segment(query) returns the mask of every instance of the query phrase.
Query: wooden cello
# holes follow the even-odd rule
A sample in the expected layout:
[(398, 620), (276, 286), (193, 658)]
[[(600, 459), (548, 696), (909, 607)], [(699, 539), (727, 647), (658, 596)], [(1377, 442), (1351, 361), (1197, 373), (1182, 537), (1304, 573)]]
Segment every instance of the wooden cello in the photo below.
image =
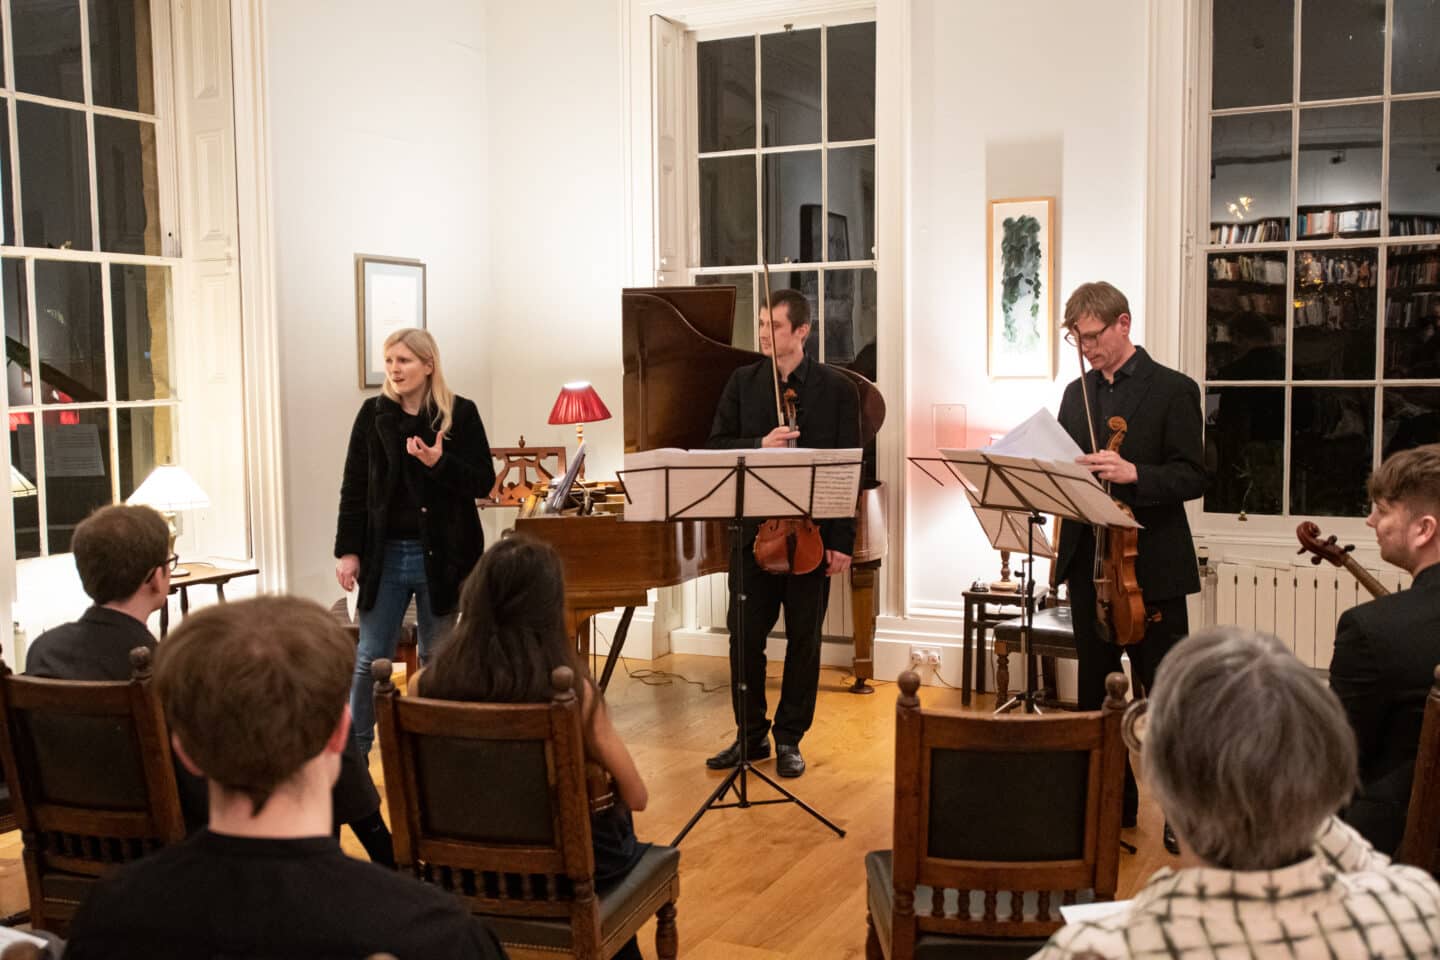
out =
[[(807, 516), (796, 519), (768, 519), (762, 522), (753, 545), (754, 556), (761, 569), (774, 574), (807, 574), (815, 570), (824, 560), (825, 549), (818, 525)], [(776, 403), (777, 425), (797, 432), (798, 426), (795, 391), (788, 387), (781, 391), (773, 329), (772, 325), (770, 359)], [(766, 321), (773, 324), (768, 264), (762, 263), (764, 273)], [(789, 445), (794, 447), (795, 441), (790, 440)]]
[[(1147, 620), (1147, 614), (1135, 571), (1135, 564), (1138, 557), (1138, 530), (1134, 528), (1114, 530), (1097, 526), (1095, 530), (1096, 543), (1092, 574), (1096, 592), (1096, 612), (1102, 638), (1122, 647), (1143, 641)], [(1080, 362), (1082, 393), (1091, 442), (1091, 451), (1098, 452), (1099, 448), (1089, 398), (1083, 351), (1077, 341)], [(1123, 417), (1113, 416), (1106, 423), (1111, 432), (1106, 447), (1107, 451), (1118, 452), (1129, 426)], [(1115, 506), (1133, 519), (1133, 513), (1129, 506), (1115, 499)], [(1110, 482), (1104, 481), (1104, 488), (1109, 494)]]
[(1321, 530), (1315, 522), (1305, 521), (1296, 526), (1296, 534), (1301, 546), (1297, 554), (1311, 553), (1311, 564), (1319, 565), (1323, 559), (1345, 569), (1374, 597), (1386, 596), (1391, 592), (1383, 585), (1353, 557), (1354, 544), (1340, 546), (1334, 534), (1321, 540)]

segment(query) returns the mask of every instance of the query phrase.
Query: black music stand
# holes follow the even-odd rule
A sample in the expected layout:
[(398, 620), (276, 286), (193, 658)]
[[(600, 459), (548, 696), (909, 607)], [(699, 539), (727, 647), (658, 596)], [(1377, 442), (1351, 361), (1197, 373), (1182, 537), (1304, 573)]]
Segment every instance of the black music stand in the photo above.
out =
[[(714, 511), (705, 507), (729, 481), (734, 480), (734, 506), (727, 514), (731, 545), (731, 570), (735, 580), (732, 593), (739, 608), (735, 618), (740, 635), (731, 639), (736, 645), (738, 677), (732, 677), (732, 684), (737, 684), (740, 701), (738, 739), (740, 759), (669, 844), (676, 847), (708, 810), (785, 803), (793, 803), (843, 838), (845, 831), (753, 765), (748, 756), (748, 729), (744, 700), (748, 687), (745, 680), (744, 608), (746, 600), (743, 572), (744, 519), (813, 518), (816, 507), (816, 475), (827, 468), (853, 468), (853, 481), (848, 500), (853, 504), (858, 495), (860, 460), (803, 464), (770, 463), (758, 467), (747, 464), (745, 455), (738, 455), (710, 487), (686, 492), (680, 498), (685, 504), (675, 509), (671, 502), (671, 471), (708, 471), (713, 479), (718, 466), (661, 466), (620, 471), (620, 479), (629, 503), (628, 474), (664, 472), (665, 520), (695, 519), (700, 516), (716, 517)], [(774, 471), (803, 471), (808, 474), (808, 510), (763, 475)], [(745, 495), (748, 481), (753, 480), (780, 499), (782, 505), (772, 512), (746, 514)], [(777, 798), (754, 800), (749, 798), (747, 777), (753, 774), (781, 795)], [(737, 798), (732, 802), (721, 802), (732, 790)]]
[[(945, 451), (942, 458), (908, 458), (937, 483), (944, 483), (923, 467), (924, 462), (940, 462), (960, 483), (988, 535), (991, 529), (983, 512), (1001, 511), (1000, 536), (1015, 537), (1019, 529), (1015, 514), (1025, 517), (1026, 572), (1022, 608), (1022, 656), (1027, 668), (1026, 689), (996, 709), (997, 714), (1020, 708), (1025, 712), (1040, 713), (1034, 671), (1030, 669), (1030, 645), (1034, 614), (1033, 571), (1036, 527), (1043, 525), (1047, 514), (1100, 527), (1137, 525), (1122, 513), (1085, 468), (1077, 464), (987, 453), (981, 450)], [(1041, 545), (1049, 546), (1041, 534)]]

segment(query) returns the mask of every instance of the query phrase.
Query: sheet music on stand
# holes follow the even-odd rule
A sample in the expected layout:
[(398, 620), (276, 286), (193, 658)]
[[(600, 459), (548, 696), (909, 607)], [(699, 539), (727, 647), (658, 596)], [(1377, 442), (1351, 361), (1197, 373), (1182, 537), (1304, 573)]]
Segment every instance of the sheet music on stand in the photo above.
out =
[(652, 521), (690, 519), (732, 519), (736, 500), (737, 457), (746, 457), (744, 500), (746, 517), (779, 518), (809, 516), (814, 519), (845, 518), (854, 516), (858, 496), (863, 451), (859, 449), (764, 448), (683, 450), (673, 447), (627, 454), (621, 476), (628, 502), (623, 519), (630, 521)]

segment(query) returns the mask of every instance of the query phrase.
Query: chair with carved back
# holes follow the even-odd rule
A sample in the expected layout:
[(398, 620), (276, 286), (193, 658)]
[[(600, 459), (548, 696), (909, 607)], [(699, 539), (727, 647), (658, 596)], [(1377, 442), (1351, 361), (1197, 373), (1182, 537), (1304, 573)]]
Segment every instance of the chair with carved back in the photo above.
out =
[(1426, 700), (1416, 759), (1405, 828), (1396, 857), (1398, 862), (1420, 867), (1440, 877), (1440, 665), (1434, 670), (1434, 681)]
[(867, 853), (867, 960), (1029, 957), (1062, 925), (1059, 905), (1113, 899), (1117, 887), (1125, 746), (1120, 735), (1127, 681), (1119, 672), (1106, 677), (1107, 699), (1101, 711), (1039, 716), (995, 716), (922, 709), (918, 697), (919, 677), (909, 670), (901, 675), (897, 714), (893, 850)]
[(115, 682), (65, 681), (16, 676), (0, 661), (0, 755), (23, 841), (23, 856), (33, 927), (64, 937), (74, 912), (100, 876), (185, 836), (165, 718), (150, 685), (151, 651), (142, 647), (131, 651), (132, 680)]
[(652, 916), (657, 916), (656, 954), (667, 960), (678, 955), (675, 904), (679, 890), (679, 851), (654, 845), (626, 876), (604, 888), (596, 889), (580, 706), (571, 669), (559, 667), (551, 675), (553, 698), (545, 703), (473, 703), (400, 696), (390, 679), (392, 664), (383, 658), (373, 663), (377, 723), (397, 866), (462, 898), (472, 912), (485, 918), (513, 958), (562, 954), (588, 960), (607, 960)]

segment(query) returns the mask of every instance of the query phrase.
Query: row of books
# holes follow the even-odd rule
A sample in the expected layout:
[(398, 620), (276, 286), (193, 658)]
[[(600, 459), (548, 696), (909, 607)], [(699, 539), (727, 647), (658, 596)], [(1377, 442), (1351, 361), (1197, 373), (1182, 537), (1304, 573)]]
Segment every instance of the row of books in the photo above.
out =
[(1277, 257), (1246, 255), (1235, 256), (1212, 256), (1209, 261), (1210, 279), (1217, 281), (1243, 281), (1284, 286), (1286, 277), (1286, 262), (1283, 256)]
[(1440, 251), (1433, 256), (1425, 260), (1397, 263), (1392, 261), (1387, 267), (1387, 287), (1393, 290), (1409, 287), (1422, 286), (1431, 286), (1440, 284)]
[(1363, 232), (1378, 231), (1380, 226), (1379, 206), (1372, 208), (1337, 210), (1329, 209), (1299, 212), (1299, 237), (1331, 236)]
[(1391, 214), (1389, 218), (1391, 236), (1406, 236), (1440, 234), (1440, 215)]
[(1289, 239), (1289, 218), (1268, 218), (1253, 222), (1228, 223), (1224, 222), (1213, 222), (1210, 231), (1210, 243), (1251, 243), (1283, 241)]
[(1299, 287), (1309, 284), (1349, 284), (1364, 287), (1374, 287), (1376, 267), (1373, 259), (1342, 254), (1330, 255), (1305, 251), (1300, 253), (1296, 268), (1297, 292)]

